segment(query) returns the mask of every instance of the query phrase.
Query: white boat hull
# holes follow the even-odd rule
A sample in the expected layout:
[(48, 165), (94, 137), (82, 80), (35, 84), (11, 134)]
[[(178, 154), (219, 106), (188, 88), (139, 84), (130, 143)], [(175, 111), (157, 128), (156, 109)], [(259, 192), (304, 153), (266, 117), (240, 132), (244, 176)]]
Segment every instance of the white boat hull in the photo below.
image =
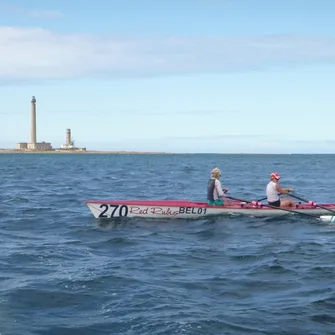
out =
[[(146, 218), (162, 218), (185, 219), (196, 219), (210, 216), (229, 215), (246, 215), (258, 217), (276, 217), (291, 214), (307, 214), (313, 216), (324, 215), (324, 222), (328, 219), (325, 217), (331, 213), (327, 210), (311, 205), (301, 205), (297, 208), (290, 207), (279, 209), (270, 208), (265, 206), (259, 206), (243, 203), (238, 203), (222, 206), (211, 206), (204, 202), (200, 202), (169, 200), (146, 201), (140, 200), (111, 201), (105, 200), (91, 200), (85, 202), (95, 218), (103, 218), (101, 219), (126, 217), (131, 218), (137, 217)], [(330, 209), (335, 211), (335, 204), (324, 204)]]

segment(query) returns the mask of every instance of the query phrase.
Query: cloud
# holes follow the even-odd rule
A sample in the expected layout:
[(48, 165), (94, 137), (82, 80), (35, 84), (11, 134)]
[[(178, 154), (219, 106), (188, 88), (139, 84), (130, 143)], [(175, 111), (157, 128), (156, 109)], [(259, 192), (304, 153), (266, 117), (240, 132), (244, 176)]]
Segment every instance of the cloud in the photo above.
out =
[(215, 134), (213, 135), (205, 135), (189, 136), (169, 137), (165, 137), (164, 140), (169, 140), (188, 141), (192, 142), (197, 141), (203, 142), (204, 141), (244, 141), (249, 140), (266, 141), (270, 139), (276, 139), (280, 137), (277, 135), (271, 135), (273, 136), (268, 135), (248, 134)]
[(2, 26), (0, 30), (0, 78), (2, 82), (12, 80), (30, 80), (75, 78), (91, 76), (110, 77), (137, 76), (152, 76), (166, 74), (177, 74), (201, 72), (239, 71), (285, 64), (318, 61), (335, 61), (335, 38), (283, 35), (248, 37), (218, 37), (190, 38), (186, 37), (138, 38), (119, 38), (109, 35), (65, 34), (39, 28), (25, 28)]
[(59, 18), (63, 17), (63, 13), (61, 11), (53, 10), (27, 10), (27, 14), (32, 17), (37, 18)]
[(52, 19), (57, 19), (63, 17), (64, 15), (61, 11), (57, 10), (53, 10), (35, 9), (28, 9), (24, 7), (7, 5), (6, 8), (7, 10), (15, 13), (33, 18)]

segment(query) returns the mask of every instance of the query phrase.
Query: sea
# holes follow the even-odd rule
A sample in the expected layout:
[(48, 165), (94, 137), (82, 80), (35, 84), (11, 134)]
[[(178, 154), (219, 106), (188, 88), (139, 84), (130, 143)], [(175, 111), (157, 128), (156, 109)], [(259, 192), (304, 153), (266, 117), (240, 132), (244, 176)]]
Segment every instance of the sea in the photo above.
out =
[(259, 218), (248, 216), (230, 216), (193, 220), (174, 220), (163, 218), (158, 220), (130, 219), (119, 221), (95, 219), (84, 202), (89, 199), (181, 199), (206, 201), (207, 185), (211, 170), (215, 167), (221, 168), (223, 186), (228, 188), (231, 196), (252, 201), (264, 197), (270, 173), (277, 172), (281, 175), (281, 186), (294, 188), (295, 194), (318, 203), (335, 202), (335, 155), (173, 154), (0, 154), (0, 335), (80, 335), (110, 334), (115, 335), (201, 335), (318, 335), (335, 334), (335, 224), (300, 215), (286, 215), (279, 218)]

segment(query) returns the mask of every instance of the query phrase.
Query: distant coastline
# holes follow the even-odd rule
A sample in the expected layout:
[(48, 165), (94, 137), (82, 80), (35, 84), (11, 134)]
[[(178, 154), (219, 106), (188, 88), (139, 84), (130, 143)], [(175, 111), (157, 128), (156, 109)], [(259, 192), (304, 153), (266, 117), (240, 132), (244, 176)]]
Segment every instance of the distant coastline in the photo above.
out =
[(181, 152), (177, 153), (173, 152), (161, 152), (139, 151), (120, 151), (88, 150), (84, 151), (78, 150), (50, 150), (36, 151), (30, 150), (10, 149), (6, 149), (0, 148), (0, 154), (56, 154), (54, 155), (61, 154), (84, 155), (87, 154), (103, 154), (126, 155), (142, 155), (146, 154), (155, 155), (195, 155), (199, 154), (206, 155), (270, 155), (274, 156), (278, 155), (280, 156), (295, 155), (335, 155), (335, 151), (334, 153), (256, 153), (258, 152), (252, 153), (241, 152), (231, 153), (219, 153), (215, 152), (201, 153), (194, 153)]
[(0, 154), (81, 154), (79, 155), (88, 154), (172, 154), (174, 153), (164, 152), (150, 152), (130, 151), (114, 151), (92, 150), (81, 151), (61, 150), (46, 150), (40, 151), (12, 149), (0, 149)]

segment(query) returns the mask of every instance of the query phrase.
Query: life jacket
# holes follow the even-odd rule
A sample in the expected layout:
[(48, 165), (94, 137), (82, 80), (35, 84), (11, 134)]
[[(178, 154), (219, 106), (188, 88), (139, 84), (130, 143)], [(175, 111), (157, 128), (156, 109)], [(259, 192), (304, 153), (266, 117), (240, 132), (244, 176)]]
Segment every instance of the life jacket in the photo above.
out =
[(215, 179), (211, 179), (208, 181), (207, 196), (207, 200), (210, 201), (214, 201), (214, 195), (215, 183)]

